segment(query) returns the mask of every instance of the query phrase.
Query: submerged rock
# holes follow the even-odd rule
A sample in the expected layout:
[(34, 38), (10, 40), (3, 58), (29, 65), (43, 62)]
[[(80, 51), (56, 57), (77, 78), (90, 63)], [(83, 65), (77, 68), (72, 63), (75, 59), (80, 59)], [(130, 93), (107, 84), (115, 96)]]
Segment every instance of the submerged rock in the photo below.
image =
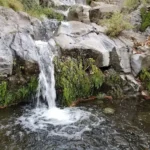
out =
[(138, 115), (138, 119), (143, 122), (150, 124), (150, 112), (140, 112)]
[(116, 111), (112, 108), (108, 108), (110, 107), (106, 108), (102, 111), (106, 114), (113, 115), (115, 112)]

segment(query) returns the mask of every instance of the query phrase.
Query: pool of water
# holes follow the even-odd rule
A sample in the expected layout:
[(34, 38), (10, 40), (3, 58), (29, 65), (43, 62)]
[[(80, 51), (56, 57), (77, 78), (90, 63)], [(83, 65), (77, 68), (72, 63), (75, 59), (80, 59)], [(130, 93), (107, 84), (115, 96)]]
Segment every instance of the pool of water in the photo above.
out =
[[(120, 105), (118, 108), (113, 104), (105, 104), (105, 102), (91, 103), (81, 106), (77, 108), (66, 108), (65, 111), (61, 109), (57, 109), (52, 111), (48, 111), (41, 109), (35, 108), (30, 105), (15, 106), (10, 108), (0, 110), (0, 145), (2, 150), (67, 150), (150, 150), (150, 131), (149, 133), (150, 124), (142, 122), (139, 118), (137, 112), (142, 112), (147, 109), (148, 105), (144, 103), (140, 107), (137, 105), (130, 105), (134, 101), (130, 99), (128, 109), (124, 108), (123, 110), (124, 105)], [(105, 115), (103, 112), (103, 107), (107, 107), (105, 106), (113, 107), (116, 111), (114, 115)], [(134, 111), (130, 107), (132, 106)], [(51, 115), (56, 117), (50, 117)]]

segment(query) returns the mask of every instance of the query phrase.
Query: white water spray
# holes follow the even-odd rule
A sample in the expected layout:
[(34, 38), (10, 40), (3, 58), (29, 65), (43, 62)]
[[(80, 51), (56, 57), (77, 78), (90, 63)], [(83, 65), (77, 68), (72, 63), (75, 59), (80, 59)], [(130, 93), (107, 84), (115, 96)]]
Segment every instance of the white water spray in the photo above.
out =
[[(52, 46), (49, 42), (37, 41), (35, 43), (38, 50), (37, 54), (40, 71), (39, 79), (39, 83), (37, 93), (37, 107), (34, 109), (26, 109), (26, 111), (21, 118), (20, 116), (16, 122), (16, 124), (21, 124), (22, 126), (25, 130), (35, 132), (40, 130), (47, 130), (49, 134), (49, 136), (56, 136), (54, 135), (70, 138), (81, 138), (81, 136), (83, 132), (91, 130), (91, 126), (96, 126), (100, 124), (100, 123), (104, 121), (103, 118), (99, 118), (93, 115), (89, 112), (82, 110), (78, 108), (67, 108), (63, 109), (57, 108), (55, 103), (56, 95), (55, 85), (54, 70), (54, 66), (53, 61), (54, 55), (52, 51), (53, 49), (53, 44)], [(95, 118), (94, 120), (91, 118)]]

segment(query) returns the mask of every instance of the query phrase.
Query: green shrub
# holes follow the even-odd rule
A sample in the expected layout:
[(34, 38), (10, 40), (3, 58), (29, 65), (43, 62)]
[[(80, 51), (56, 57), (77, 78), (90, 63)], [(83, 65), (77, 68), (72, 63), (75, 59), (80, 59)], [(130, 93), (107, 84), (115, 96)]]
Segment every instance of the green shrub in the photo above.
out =
[(128, 20), (124, 18), (123, 14), (122, 14), (118, 12), (114, 13), (110, 19), (104, 19), (101, 23), (101, 24), (106, 26), (107, 28), (106, 34), (113, 37), (118, 36), (122, 31), (127, 29), (131, 29), (132, 27)]
[(142, 21), (140, 29), (141, 31), (145, 31), (148, 26), (150, 26), (150, 11), (147, 11), (146, 8), (142, 8), (141, 11), (141, 15)]
[(104, 79), (103, 73), (101, 72), (99, 68), (96, 67), (96, 65), (94, 65), (94, 60), (90, 58), (85, 61), (82, 60), (84, 59), (78, 58), (79, 59), (68, 58), (64, 58), (58, 59), (60, 58), (55, 58), (54, 63), (55, 63), (56, 81), (56, 88), (62, 90), (63, 104), (68, 105), (72, 104), (71, 103), (79, 98), (86, 98), (94, 94), (95, 90), (100, 88), (103, 83)]

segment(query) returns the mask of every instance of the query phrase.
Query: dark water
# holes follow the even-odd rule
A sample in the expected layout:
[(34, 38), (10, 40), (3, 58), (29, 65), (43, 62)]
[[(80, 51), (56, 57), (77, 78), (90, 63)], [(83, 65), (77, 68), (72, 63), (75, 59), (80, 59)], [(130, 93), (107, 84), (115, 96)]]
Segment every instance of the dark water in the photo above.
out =
[[(75, 135), (70, 138), (64, 135), (55, 135), (51, 136), (49, 132), (56, 129), (55, 125), (49, 125), (46, 130), (44, 129), (40, 129), (35, 131), (25, 130), (20, 124), (16, 124), (16, 119), (28, 111), (33, 107), (29, 105), (23, 106), (17, 106), (5, 109), (0, 110), (0, 150), (150, 150), (150, 124), (149, 119), (150, 115), (148, 115), (150, 110), (150, 101), (143, 102), (138, 100), (139, 99), (131, 98), (116, 104), (106, 101), (99, 101), (92, 103), (85, 104), (79, 108), (85, 111), (91, 112), (92, 116), (88, 119), (90, 120), (82, 119), (75, 123), (73, 123), (77, 128), (77, 130), (72, 130), (72, 123), (67, 127), (65, 132), (71, 134)], [(115, 109), (115, 115), (104, 115), (103, 110), (106, 107), (110, 107)], [(79, 126), (84, 129), (87, 125), (91, 130), (85, 130), (78, 138), (75, 133), (79, 130)], [(98, 119), (102, 120), (97, 124), (93, 124), (94, 120), (96, 123)], [(60, 127), (62, 130), (62, 126), (57, 125), (57, 128)]]

